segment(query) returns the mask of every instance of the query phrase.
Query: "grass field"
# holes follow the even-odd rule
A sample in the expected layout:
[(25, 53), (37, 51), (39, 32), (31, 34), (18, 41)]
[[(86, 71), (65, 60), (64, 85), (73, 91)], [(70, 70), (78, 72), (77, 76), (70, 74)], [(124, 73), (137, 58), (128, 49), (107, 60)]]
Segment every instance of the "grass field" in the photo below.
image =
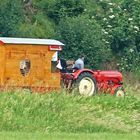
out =
[(125, 99), (118, 99), (113, 96), (109, 95), (99, 95), (92, 97), (87, 97), (77, 96), (64, 93), (66, 92), (48, 94), (42, 95), (19, 90), (15, 91), (7, 91), (0, 94), (0, 139), (5, 140), (25, 140), (23, 139), (35, 140), (37, 139), (42, 140), (46, 139), (53, 140), (65, 139), (70, 140), (86, 140), (90, 139), (103, 140), (122, 140), (120, 139), (127, 140), (135, 140), (139, 139), (140, 135), (140, 90), (134, 87), (128, 85), (124, 87), (126, 88), (127, 94)]
[(0, 135), (0, 139), (3, 140), (95, 140), (93, 139), (98, 140), (138, 140), (140, 137), (140, 135), (136, 134), (122, 134), (106, 133), (101, 133), (85, 134), (82, 133), (78, 134), (61, 133), (58, 134), (58, 133), (47, 134), (43, 133), (27, 133), (11, 132), (1, 132)]

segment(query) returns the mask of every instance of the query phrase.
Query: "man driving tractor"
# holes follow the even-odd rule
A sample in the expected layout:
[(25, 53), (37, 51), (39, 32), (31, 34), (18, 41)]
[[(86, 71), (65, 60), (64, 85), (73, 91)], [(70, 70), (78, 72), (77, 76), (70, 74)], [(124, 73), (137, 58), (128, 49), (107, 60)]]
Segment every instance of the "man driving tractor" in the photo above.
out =
[(84, 56), (79, 57), (74, 63), (73, 61), (69, 64), (67, 64), (66, 60), (62, 59), (60, 59), (59, 58), (58, 63), (56, 67), (57, 68), (61, 71), (61, 70), (66, 69), (68, 69), (66, 68), (70, 65), (73, 65), (70, 67), (74, 70), (79, 70), (84, 69)]
[(74, 69), (78, 69), (79, 70), (84, 69), (84, 56), (82, 56), (76, 60), (73, 66)]

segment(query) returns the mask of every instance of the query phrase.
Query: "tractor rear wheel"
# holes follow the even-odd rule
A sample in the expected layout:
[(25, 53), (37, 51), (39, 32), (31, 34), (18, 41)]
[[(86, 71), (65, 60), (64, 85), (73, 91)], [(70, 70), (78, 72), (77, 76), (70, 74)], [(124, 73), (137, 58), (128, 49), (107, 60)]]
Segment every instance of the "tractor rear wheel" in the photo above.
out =
[(75, 93), (79, 93), (80, 95), (87, 96), (91, 96), (95, 95), (97, 90), (96, 81), (94, 77), (92, 76), (93, 75), (87, 72), (83, 72), (85, 73), (81, 73), (78, 77), (75, 82), (75, 83), (74, 87), (75, 85), (74, 91)]

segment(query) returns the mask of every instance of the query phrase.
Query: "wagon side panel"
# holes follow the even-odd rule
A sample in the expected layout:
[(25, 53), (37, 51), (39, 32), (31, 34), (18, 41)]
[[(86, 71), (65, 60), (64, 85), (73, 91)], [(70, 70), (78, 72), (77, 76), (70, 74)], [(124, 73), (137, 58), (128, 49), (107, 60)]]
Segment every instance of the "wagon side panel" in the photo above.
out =
[[(1, 62), (3, 66), (5, 65), (5, 69), (4, 71), (4, 67), (1, 70), (1, 74), (3, 74), (4, 80), (1, 78), (1, 83), (4, 81), (5, 85), (9, 86), (28, 87), (34, 87), (38, 88), (42, 87), (47, 88), (60, 88), (60, 74), (55, 72), (52, 72), (51, 69), (51, 60), (54, 53), (54, 51), (49, 51), (47, 46), (37, 45), (7, 45), (6, 47), (5, 54), (5, 59), (4, 57), (4, 51), (1, 55), (3, 56)], [(30, 62), (30, 68), (26, 74), (24, 75), (22, 74), (20, 68), (22, 63), (25, 60), (29, 62)]]

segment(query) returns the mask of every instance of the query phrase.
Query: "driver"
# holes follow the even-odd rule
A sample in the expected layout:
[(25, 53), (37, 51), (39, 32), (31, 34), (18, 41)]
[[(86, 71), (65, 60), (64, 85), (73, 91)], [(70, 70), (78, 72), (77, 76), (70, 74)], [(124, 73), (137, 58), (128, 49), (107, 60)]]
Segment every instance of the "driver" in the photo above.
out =
[(82, 56), (76, 60), (73, 67), (75, 69), (80, 69), (78, 70), (84, 69), (84, 56)]

